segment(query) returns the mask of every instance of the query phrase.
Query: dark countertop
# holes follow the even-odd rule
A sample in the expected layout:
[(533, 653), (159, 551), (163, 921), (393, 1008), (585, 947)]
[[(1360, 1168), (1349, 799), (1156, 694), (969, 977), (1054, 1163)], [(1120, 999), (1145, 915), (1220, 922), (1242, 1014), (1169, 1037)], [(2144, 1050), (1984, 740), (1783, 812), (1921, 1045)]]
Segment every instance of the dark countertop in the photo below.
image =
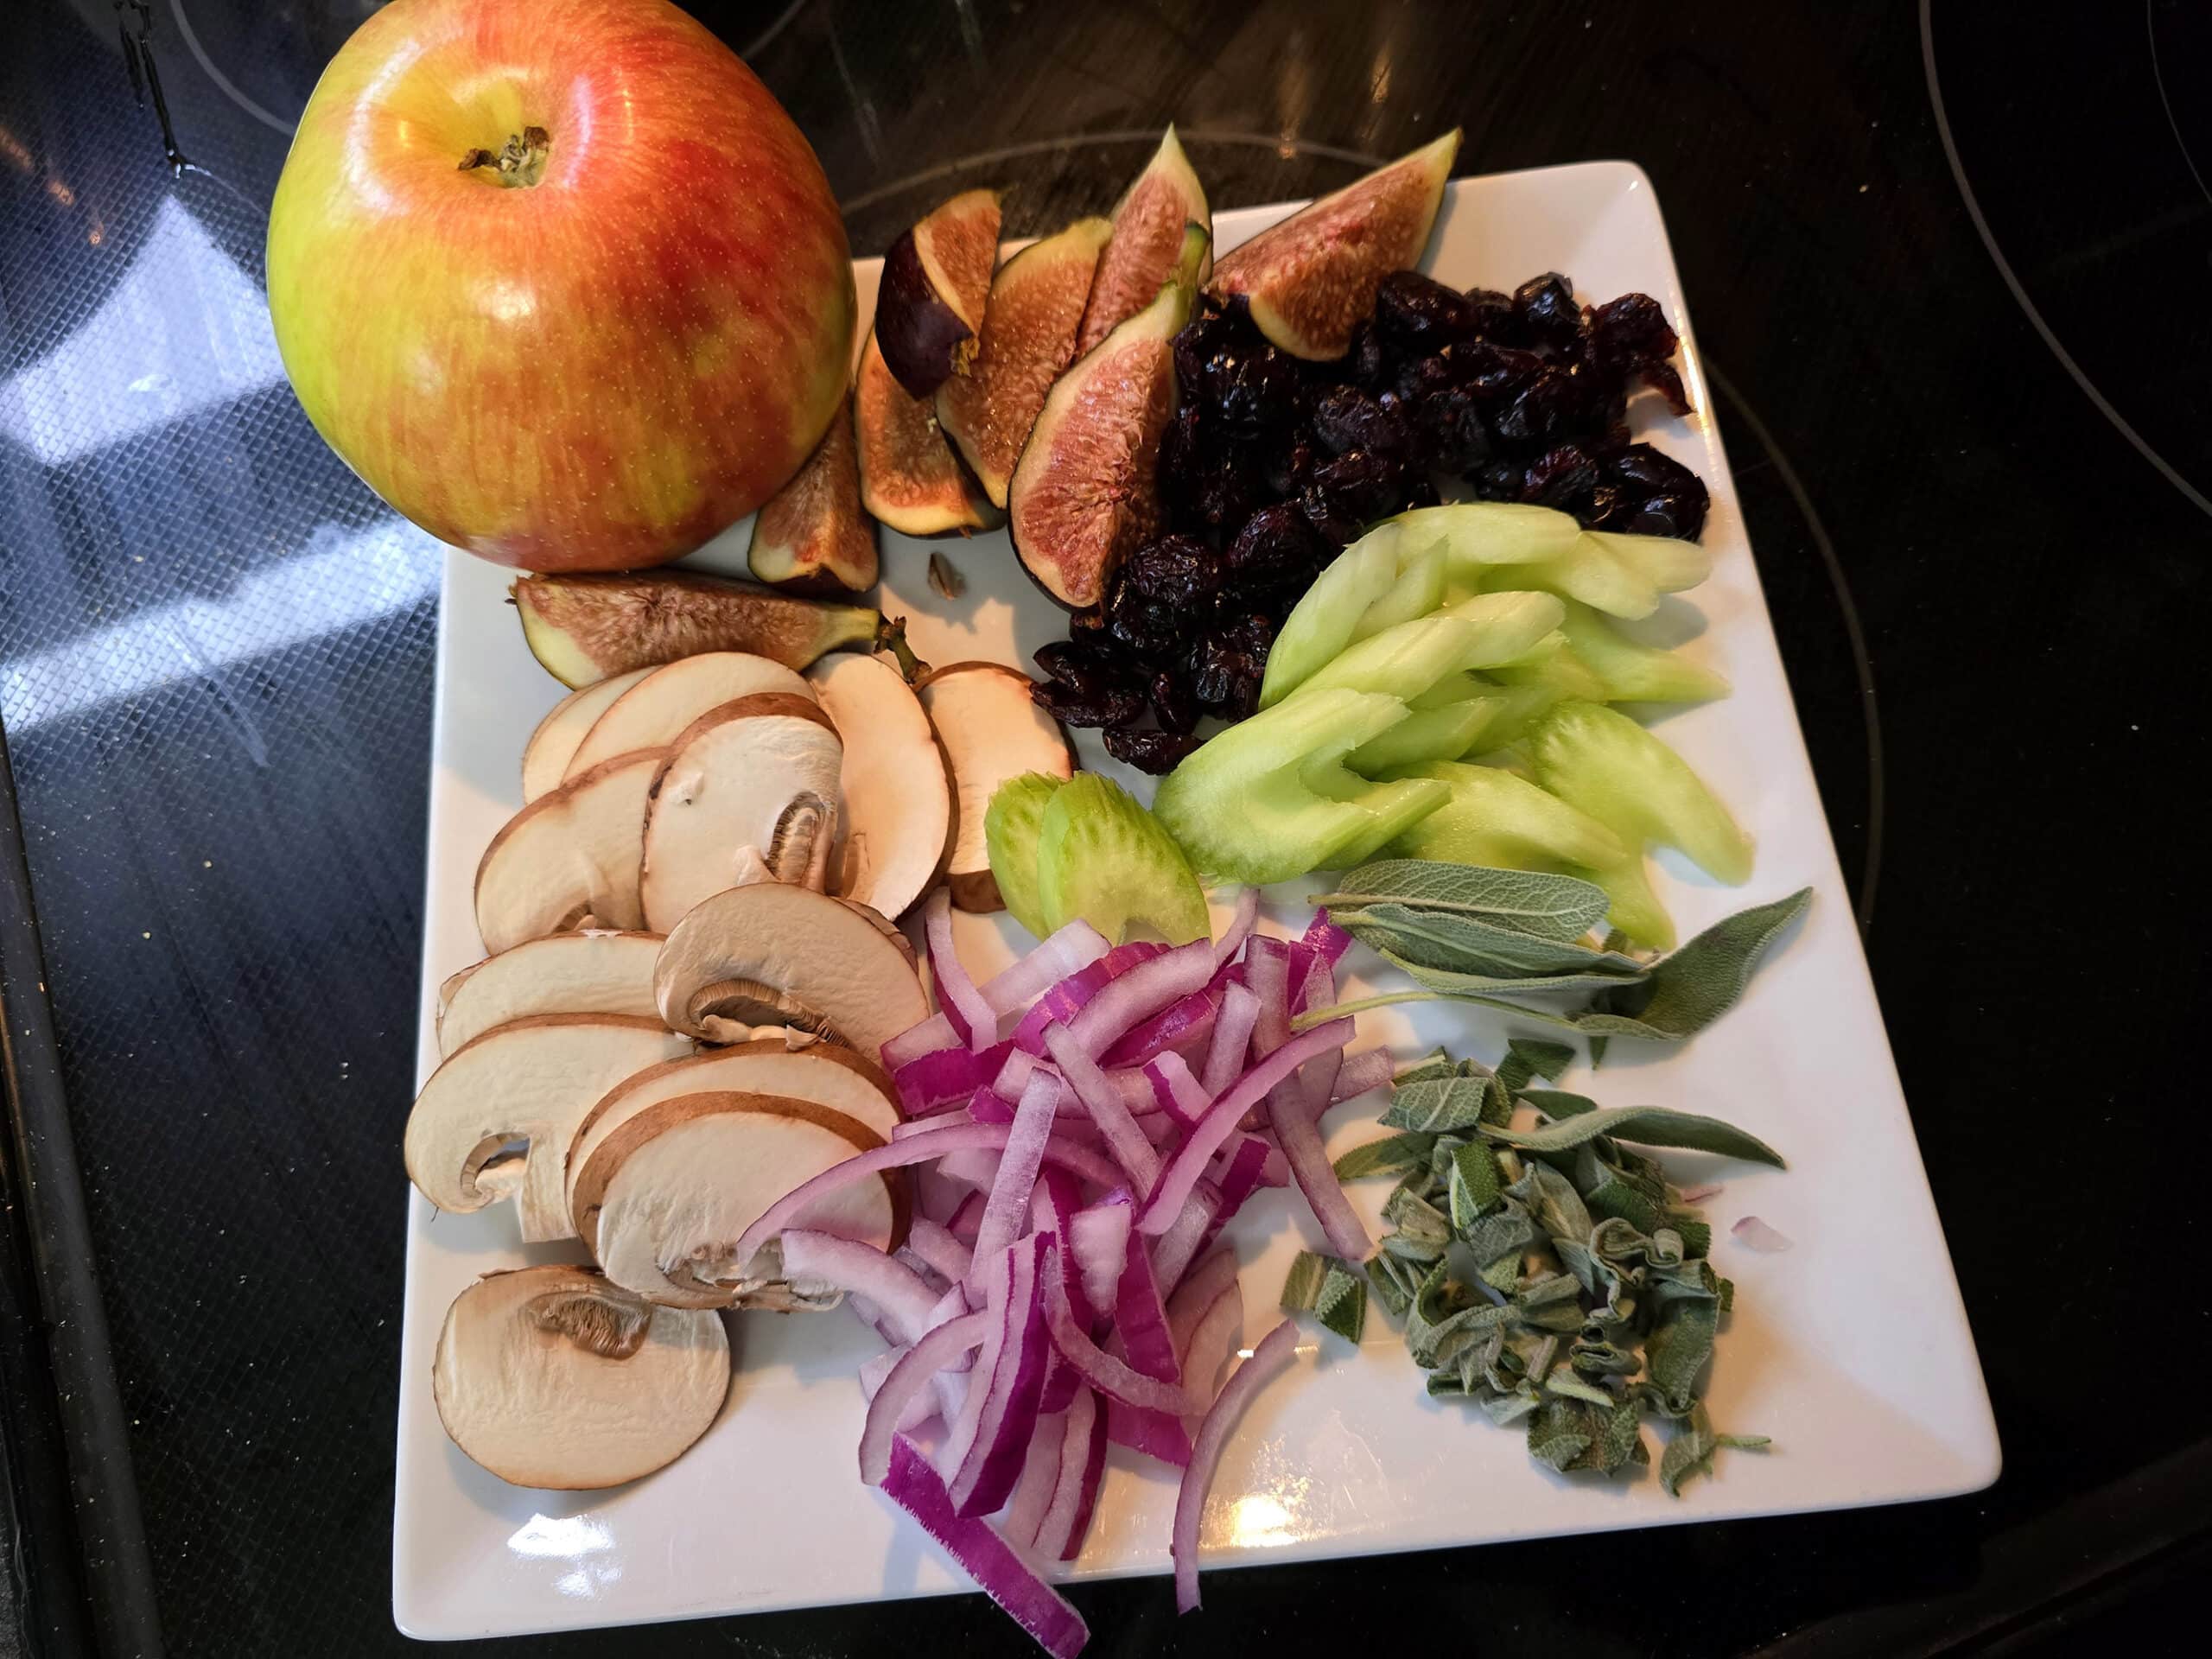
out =
[[(1157, 1580), (1078, 1588), (1102, 1655), (1370, 1641), (1385, 1617), (1484, 1654), (2005, 1653), (2173, 1649), (2212, 1550), (2212, 1448), (2194, 1406), (2209, 1343), (2184, 1033), (2202, 998), (2201, 619), (2212, 544), (2207, 247), (2212, 247), (2212, 28), (2200, 6), (1817, 5), (1085, 5), (772, 0), (697, 8), (756, 67), (816, 143), (863, 254), (965, 183), (1011, 183), (1011, 234), (1106, 207), (1172, 117), (1220, 207), (1310, 194), (1459, 123), (1463, 173), (1625, 156), (1653, 177), (1716, 389), (1738, 487), (1845, 868), (1860, 880), (1872, 964), (2001, 1425), (2006, 1471), (1991, 1491), (1940, 1504), (1215, 1575), (1203, 1617), (1179, 1625)], [(22, 0), (0, 17), (0, 701), (45, 962), (6, 979), (11, 1087), (48, 999), (162, 1625), (175, 1652), (231, 1656), (397, 1652), (387, 1596), (403, 1220), (397, 1146), (411, 1089), (436, 570), (434, 544), (407, 526), (357, 551), (389, 516), (314, 436), (254, 330), (266, 201), (313, 78), (372, 0), (160, 0), (150, 38), (188, 172), (171, 177), (153, 113), (135, 105), (109, 0)], [(14, 1584), (0, 1583), (0, 1656), (26, 1581), (66, 1602), (85, 1508), (54, 1503), (54, 1399), (37, 1382), (38, 1281), (0, 1251)], [(658, 1628), (649, 1649), (671, 1655), (1026, 1649), (987, 1603), (969, 1598)], [(648, 1639), (624, 1634), (498, 1643), (500, 1653), (631, 1654)], [(70, 1652), (57, 1610), (34, 1600), (26, 1652)], [(0, 1154), (11, 1215), (22, 1169)]]

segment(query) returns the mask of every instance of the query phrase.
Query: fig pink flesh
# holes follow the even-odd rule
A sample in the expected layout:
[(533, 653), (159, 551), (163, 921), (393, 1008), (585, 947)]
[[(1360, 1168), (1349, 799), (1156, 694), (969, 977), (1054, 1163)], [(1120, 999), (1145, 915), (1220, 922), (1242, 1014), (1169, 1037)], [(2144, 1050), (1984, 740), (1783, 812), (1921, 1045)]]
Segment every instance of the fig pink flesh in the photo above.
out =
[(1174, 274), (1182, 249), (1184, 224), (1204, 213), (1204, 203), (1192, 203), (1172, 176), (1149, 171), (1138, 181), (1116, 217), (1113, 238), (1099, 261), (1075, 352), (1079, 356), (1094, 349), (1120, 323), (1141, 310)]
[(1173, 411), (1172, 346), (1165, 340), (1138, 340), (1117, 348), (1110, 359), (1084, 365), (1085, 379), (1076, 399), (1048, 435), (1046, 470), (1017, 512), (1016, 542), (1051, 567), (1030, 566), (1062, 601), (1078, 607), (1097, 602), (1122, 556), (1154, 533), (1159, 516), (1154, 469), (1160, 435)]

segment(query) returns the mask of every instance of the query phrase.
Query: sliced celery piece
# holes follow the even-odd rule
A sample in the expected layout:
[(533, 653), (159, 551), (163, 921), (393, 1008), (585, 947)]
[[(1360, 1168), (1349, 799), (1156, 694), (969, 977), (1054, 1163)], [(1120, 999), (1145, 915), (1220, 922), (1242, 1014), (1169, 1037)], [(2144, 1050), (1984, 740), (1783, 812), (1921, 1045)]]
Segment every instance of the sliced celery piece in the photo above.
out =
[(985, 814), (986, 848), (993, 877), (1007, 910), (1020, 925), (1040, 939), (1049, 933), (1039, 894), (1038, 848), (1045, 813), (1054, 795), (1064, 786), (1064, 779), (1031, 772), (1007, 780), (994, 792)]
[(1581, 536), (1580, 527), (1570, 515), (1540, 506), (1513, 503), (1465, 502), (1414, 510), (1390, 521), (1425, 535), (1440, 535), (1446, 540), (1450, 580), (1495, 589), (1503, 585), (1484, 576), (1484, 567), (1546, 563), (1568, 554)]
[(1608, 923), (1640, 945), (1662, 951), (1673, 950), (1678, 939), (1674, 923), (1649, 883), (1646, 860), (1639, 851), (1619, 861), (1580, 871), (1605, 891), (1610, 902)]
[(1680, 592), (1698, 586), (1710, 576), (1711, 555), (1697, 543), (1678, 538), (1619, 532), (1585, 531), (1586, 537), (1596, 543), (1625, 567), (1638, 573), (1661, 593)]
[(1387, 521), (1350, 545), (1325, 567), (1294, 607), (1270, 647), (1262, 681), (1261, 707), (1268, 709), (1338, 655), (1352, 641), (1355, 628), (1369, 608), (1389, 592), (1399, 578), (1401, 550), (1407, 537), (1398, 523)]
[(1569, 866), (1594, 869), (1627, 860), (1631, 849), (1609, 828), (1535, 785), (1502, 769), (1443, 760), (1411, 768), (1403, 775), (1436, 780), (1449, 785), (1451, 799), (1396, 839), (1389, 855), (1494, 868), (1547, 870)]
[(1405, 717), (1407, 706), (1395, 697), (1338, 689), (1301, 695), (1228, 728), (1203, 745), (1160, 782), (1153, 809), (1200, 872), (1210, 876), (1261, 885), (1331, 867), (1332, 858), (1370, 829), (1377, 816), (1365, 803), (1402, 804), (1407, 792), (1357, 779), (1341, 770), (1341, 757)]
[(1340, 688), (1379, 693), (1408, 701), (1424, 694), (1448, 674), (1519, 658), (1554, 630), (1563, 612), (1552, 595), (1531, 593), (1481, 594), (1456, 607), (1396, 625), (1349, 647), (1300, 684), (1300, 694)]
[(1393, 770), (1419, 766), (1433, 761), (1459, 760), (1477, 746), (1503, 704), (1503, 698), (1477, 696), (1429, 709), (1415, 709), (1406, 719), (1348, 754), (1344, 765), (1354, 772), (1371, 778)]
[(1495, 747), (1515, 743), (1523, 736), (1531, 723), (1560, 700), (1558, 692), (1548, 684), (1538, 684), (1500, 685), (1485, 695), (1495, 699), (1497, 706), (1480, 740), (1487, 747)]
[(1173, 944), (1208, 937), (1210, 922), (1205, 898), (1183, 851), (1160, 822), (1116, 784), (1096, 773), (1078, 773), (1052, 794), (1043, 814), (1037, 842), (1037, 886), (1045, 934), (1081, 918), (1113, 942), (1122, 942), (1133, 925), (1142, 924)]
[(1596, 701), (1700, 702), (1726, 696), (1731, 690), (1726, 677), (1675, 652), (1644, 645), (1625, 636), (1609, 617), (1579, 601), (1568, 600), (1562, 627), (1573, 658), (1584, 670), (1598, 692), (1561, 690), (1563, 694)]
[(1427, 690), (1410, 701), (1410, 707), (1417, 711), (1444, 708), (1494, 690), (1496, 683), (1484, 676), (1470, 671), (1464, 671), (1447, 675), (1440, 679)]
[(1503, 684), (1542, 688), (1551, 693), (1551, 701), (1581, 700), (1602, 702), (1609, 700), (1609, 687), (1571, 645), (1563, 644), (1562, 648), (1529, 663), (1501, 665), (1488, 671)]
[(1434, 779), (1408, 779), (1375, 783), (1356, 776), (1338, 761), (1321, 763), (1308, 771), (1306, 781), (1318, 792), (1335, 799), (1355, 802), (1367, 813), (1367, 821), (1318, 861), (1316, 868), (1338, 869), (1352, 868), (1368, 861), (1383, 847), (1446, 804), (1451, 797), (1448, 786)]
[(1658, 607), (1659, 591), (1642, 572), (1625, 563), (1590, 537), (1583, 535), (1564, 553), (1544, 562), (1494, 568), (1484, 573), (1483, 584), (1490, 591), (1525, 588), (1577, 599), (1613, 615), (1631, 619), (1649, 615)]
[[(1395, 584), (1372, 602), (1358, 618), (1348, 643), (1356, 643), (1393, 626), (1425, 616), (1442, 605), (1446, 571), (1446, 550), (1440, 538), (1401, 559)], [(1415, 539), (1408, 533), (1401, 546), (1410, 549)]]
[(1579, 702), (1559, 704), (1534, 725), (1528, 743), (1539, 780), (1553, 792), (1607, 825), (1635, 847), (1656, 844), (1676, 847), (1714, 878), (1735, 886), (1748, 879), (1752, 868), (1752, 843), (1692, 769), (1662, 741), (1627, 716), (1595, 703)]

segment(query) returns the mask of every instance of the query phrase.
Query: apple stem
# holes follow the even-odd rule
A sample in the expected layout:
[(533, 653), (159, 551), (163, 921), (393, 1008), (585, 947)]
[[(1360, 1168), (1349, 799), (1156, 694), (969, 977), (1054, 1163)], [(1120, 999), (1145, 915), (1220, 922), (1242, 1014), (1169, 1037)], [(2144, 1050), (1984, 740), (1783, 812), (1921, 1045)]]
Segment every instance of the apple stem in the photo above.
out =
[(488, 168), (496, 181), (506, 188), (537, 185), (542, 175), (551, 142), (549, 131), (542, 126), (526, 126), (519, 135), (511, 136), (499, 153), (480, 148), (468, 150), (459, 165), (462, 172)]
[(915, 655), (906, 637), (906, 620), (901, 618), (884, 618), (879, 628), (875, 643), (876, 651), (889, 651), (897, 661), (903, 678), (911, 685), (922, 673), (927, 672), (927, 665)]

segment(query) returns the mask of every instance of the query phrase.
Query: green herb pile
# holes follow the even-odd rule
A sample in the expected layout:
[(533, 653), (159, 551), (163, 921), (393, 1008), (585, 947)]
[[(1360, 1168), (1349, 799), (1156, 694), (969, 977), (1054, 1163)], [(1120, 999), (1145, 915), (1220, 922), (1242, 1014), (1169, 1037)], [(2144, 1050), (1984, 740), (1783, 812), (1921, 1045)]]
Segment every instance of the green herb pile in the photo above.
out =
[[(1404, 1326), (1405, 1339), (1433, 1395), (1471, 1399), (1498, 1425), (1525, 1422), (1531, 1455), (1556, 1470), (1611, 1472), (1650, 1460), (1641, 1430), (1647, 1415), (1669, 1425), (1658, 1478), (1669, 1494), (1709, 1466), (1718, 1447), (1764, 1447), (1764, 1438), (1715, 1434), (1698, 1389), (1733, 1287), (1707, 1261), (1713, 1231), (1642, 1147), (1688, 1148), (1782, 1166), (1783, 1158), (1758, 1138), (1710, 1116), (1649, 1107), (1602, 1108), (1580, 1095), (1528, 1086), (1538, 1077), (1555, 1080), (1573, 1058), (1563, 1045), (1515, 1041), (1497, 1071), (1439, 1055), (1400, 1074), (1382, 1124), (1397, 1133), (1353, 1149), (1335, 1163), (1339, 1179), (1401, 1173), (1382, 1214), (1394, 1227), (1365, 1270), (1376, 1297)], [(1325, 1258), (1301, 1256), (1285, 1290), (1285, 1306), (1313, 1308), (1330, 1328), (1356, 1338), (1363, 1306), (1338, 1283), (1353, 1269)], [(1536, 1109), (1536, 1128), (1512, 1128), (1516, 1103)]]
[[(1738, 1001), (1763, 952), (1809, 906), (1811, 889), (1728, 917), (1671, 954), (1652, 962), (1625, 953), (1613, 939), (1594, 946), (1584, 941), (1605, 916), (1610, 900), (1603, 888), (1576, 877), (1416, 860), (1385, 860), (1349, 872), (1333, 892), (1314, 897), (1335, 923), (1424, 988), (1329, 1007), (1300, 1018), (1303, 1023), (1394, 1002), (1443, 998), (1471, 1001), (1580, 1033), (1589, 1039), (1593, 1065), (1614, 1035), (1679, 1044), (1697, 1033)], [(1595, 993), (1583, 1007), (1563, 1012), (1503, 1001), (1535, 993)]]

